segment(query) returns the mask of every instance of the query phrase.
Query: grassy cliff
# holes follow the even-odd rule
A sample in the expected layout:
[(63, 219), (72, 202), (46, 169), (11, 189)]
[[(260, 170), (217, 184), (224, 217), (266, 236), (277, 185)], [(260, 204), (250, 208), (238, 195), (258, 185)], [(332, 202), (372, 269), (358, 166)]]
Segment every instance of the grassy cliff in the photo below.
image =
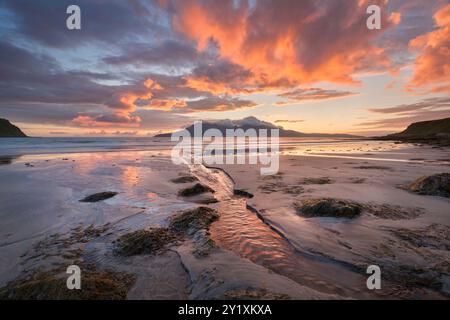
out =
[(383, 140), (395, 140), (414, 143), (425, 143), (434, 144), (442, 146), (450, 146), (450, 118), (445, 118), (443, 119), (413, 123), (407, 127), (407, 129), (399, 133), (397, 133), (377, 138)]
[(443, 119), (437, 120), (419, 122), (411, 124), (407, 129), (397, 135), (407, 135), (426, 136), (438, 134), (450, 134), (450, 118)]

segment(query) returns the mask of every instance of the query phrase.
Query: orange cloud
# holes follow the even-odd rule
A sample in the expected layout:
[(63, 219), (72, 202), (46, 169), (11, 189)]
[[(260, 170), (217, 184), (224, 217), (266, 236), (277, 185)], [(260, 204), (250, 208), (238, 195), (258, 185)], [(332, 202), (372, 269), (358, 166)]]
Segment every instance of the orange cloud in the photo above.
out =
[(163, 89), (162, 86), (157, 83), (154, 80), (150, 79), (146, 79), (148, 80), (144, 81), (144, 86), (148, 89), (158, 90), (162, 90)]
[[(238, 80), (245, 85), (262, 88), (266, 85), (281, 84), (295, 85), (326, 81), (349, 84), (356, 83), (353, 77), (354, 73), (391, 68), (391, 63), (384, 50), (371, 43), (381, 32), (400, 22), (400, 13), (382, 14), (382, 31), (368, 30), (366, 26), (367, 13), (366, 9), (369, 4), (379, 4), (383, 11), (387, 11), (387, 1), (381, 0), (377, 1), (351, 0), (318, 3), (312, 0), (296, 1), (278, 0), (258, 1), (250, 8), (247, 1), (236, 2), (231, 0), (208, 2), (192, 0), (164, 1), (172, 10), (172, 25), (175, 30), (196, 42), (199, 51), (203, 51), (212, 46), (217, 47), (221, 59), (226, 60), (250, 70), (252, 77)], [(208, 83), (209, 79), (190, 77), (186, 83), (190, 88), (204, 89), (216, 94), (234, 93), (234, 89), (220, 84)]]
[(421, 52), (414, 61), (415, 71), (413, 77), (408, 85), (407, 89), (411, 90), (415, 87), (420, 87), (432, 92), (443, 92), (450, 93), (450, 4), (448, 4), (434, 14), (434, 18), (437, 28), (433, 31), (417, 37), (410, 41), (410, 47)]
[(76, 126), (83, 127), (100, 127), (107, 128), (120, 126), (118, 127), (136, 127), (140, 125), (141, 119), (136, 116), (127, 115), (109, 114), (104, 115), (93, 116), (87, 115), (79, 115), (72, 120), (71, 123)]
[(209, 92), (216, 95), (227, 94), (235, 94), (240, 92), (242, 90), (231, 88), (229, 84), (218, 82), (214, 82), (210, 81), (210, 79), (202, 77), (198, 78), (188, 76), (190, 77), (186, 77), (186, 87), (200, 91)]
[(154, 110), (160, 110), (169, 111), (173, 109), (174, 108), (182, 108), (186, 107), (187, 103), (183, 100), (169, 99), (153, 99), (148, 102), (148, 104), (144, 105), (143, 108)]
[(71, 121), (73, 125), (84, 127), (105, 127), (105, 128), (113, 126), (128, 127), (136, 127), (140, 125), (141, 118), (132, 114), (137, 110), (136, 102), (140, 100), (150, 100), (153, 96), (153, 91), (164, 90), (158, 83), (151, 79), (147, 79), (142, 85), (146, 88), (139, 93), (129, 92), (120, 93), (112, 97), (111, 101), (107, 101), (107, 105), (112, 112), (110, 113), (92, 116), (90, 115), (79, 115)]

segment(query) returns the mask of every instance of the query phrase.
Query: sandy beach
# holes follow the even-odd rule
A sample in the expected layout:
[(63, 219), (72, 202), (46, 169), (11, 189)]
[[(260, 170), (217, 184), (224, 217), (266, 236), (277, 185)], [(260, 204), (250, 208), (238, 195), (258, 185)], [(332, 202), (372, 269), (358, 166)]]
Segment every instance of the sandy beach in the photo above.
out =
[[(98, 152), (94, 151), (27, 155), (2, 158), (0, 169), (0, 217), (2, 221), (0, 228), (0, 285), (7, 294), (28, 294), (36, 287), (24, 292), (13, 290), (26, 286), (29, 279), (65, 279), (67, 266), (77, 264), (92, 277), (94, 286), (98, 279), (109, 281), (116, 297), (100, 291), (86, 298), (157, 299), (220, 299), (250, 298), (263, 299), (309, 299), (448, 298), (450, 282), (449, 261), (450, 233), (449, 198), (413, 194), (401, 187), (420, 177), (448, 171), (450, 163), (450, 152), (446, 149), (371, 141), (303, 143), (287, 141), (281, 149), (279, 174), (263, 177), (256, 165), (224, 165), (211, 168), (201, 165), (176, 165), (171, 162), (170, 149)], [(344, 199), (360, 204), (364, 210), (356, 218), (304, 217), (297, 210), (304, 200), (318, 198)], [(383, 273), (383, 290), (369, 291), (366, 286), (366, 267), (372, 264), (380, 265)], [(153, 251), (140, 251), (139, 232), (150, 232), (159, 246)], [(198, 184), (211, 188), (198, 195), (185, 197), (182, 192)], [(101, 192), (110, 192), (112, 196), (102, 201), (85, 202), (79, 201)]]

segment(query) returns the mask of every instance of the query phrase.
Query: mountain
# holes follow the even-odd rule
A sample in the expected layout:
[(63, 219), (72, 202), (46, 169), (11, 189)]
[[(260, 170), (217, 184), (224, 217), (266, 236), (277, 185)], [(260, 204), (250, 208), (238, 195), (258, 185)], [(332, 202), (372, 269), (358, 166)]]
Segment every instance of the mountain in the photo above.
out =
[[(353, 135), (345, 134), (333, 134), (311, 133), (304, 133), (292, 130), (286, 130), (273, 124), (269, 122), (259, 120), (255, 117), (249, 117), (239, 120), (233, 120), (203, 121), (202, 124), (202, 134), (209, 129), (219, 129), (224, 136), (227, 129), (243, 129), (244, 131), (248, 129), (254, 129), (258, 131), (260, 129), (279, 129), (279, 137), (317, 137), (340, 138), (361, 138)], [(163, 134), (159, 134), (155, 136), (156, 138), (165, 137), (170, 137), (173, 133), (165, 133)], [(194, 135), (194, 125), (191, 125), (185, 128), (187, 129), (193, 137)]]
[(429, 143), (433, 144), (437, 144), (443, 146), (450, 146), (450, 118), (445, 118), (443, 119), (419, 122), (413, 123), (407, 127), (407, 129), (399, 133), (392, 134), (385, 136), (376, 138), (383, 140), (395, 140), (407, 142)]
[(19, 128), (6, 119), (4, 119), (0, 118), (0, 137), (27, 137)]

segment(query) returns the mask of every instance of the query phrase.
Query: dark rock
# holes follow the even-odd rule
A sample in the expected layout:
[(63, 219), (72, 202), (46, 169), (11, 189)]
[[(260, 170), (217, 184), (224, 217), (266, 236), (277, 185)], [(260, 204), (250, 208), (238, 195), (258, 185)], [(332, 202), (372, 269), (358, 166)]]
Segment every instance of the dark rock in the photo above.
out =
[(19, 128), (6, 119), (4, 119), (0, 118), (0, 137), (27, 137)]
[(298, 213), (302, 216), (307, 217), (336, 217), (353, 218), (357, 216), (361, 213), (362, 209), (361, 205), (350, 201), (336, 199), (326, 198), (320, 199), (311, 199), (303, 200), (301, 204), (295, 204)]
[(254, 196), (253, 194), (247, 191), (239, 189), (234, 189), (234, 195), (235, 195), (247, 198), (253, 198)]
[(214, 193), (215, 191), (209, 187), (199, 183), (198, 183), (191, 187), (187, 188), (180, 191), (179, 194), (180, 196), (187, 197), (195, 196), (204, 193), (209, 192)]
[(88, 196), (81, 200), (79, 201), (82, 202), (97, 202), (105, 200), (113, 197), (117, 195), (119, 193), (115, 192), (102, 192), (100, 193), (93, 194), (89, 196)]
[(14, 161), (15, 160), (19, 158), (21, 156), (0, 156), (0, 165), (8, 165), (13, 163)]
[(171, 216), (169, 228), (174, 231), (189, 234), (194, 234), (197, 230), (208, 228), (211, 223), (219, 219), (220, 216), (217, 211), (208, 207), (199, 207), (192, 210), (188, 210), (181, 213), (172, 217)]
[(120, 236), (116, 241), (116, 247), (114, 251), (117, 255), (127, 256), (147, 254), (153, 254), (161, 252), (167, 245), (177, 240), (176, 235), (166, 228), (152, 228), (147, 230), (139, 230)]
[(422, 177), (413, 182), (407, 186), (407, 189), (413, 192), (423, 195), (432, 195), (437, 196), (450, 197), (450, 173), (440, 173), (442, 174), (437, 174), (426, 177)]
[(171, 180), (171, 182), (178, 184), (187, 183), (195, 182), (198, 181), (198, 178), (194, 176), (182, 176)]
[(11, 282), (6, 286), (0, 289), (0, 299), (3, 300), (122, 300), (126, 299), (129, 290), (135, 282), (135, 277), (127, 273), (110, 270), (101, 270), (91, 265), (81, 266), (82, 274), (82, 290), (68, 290), (66, 284), (67, 274), (59, 270), (45, 271), (36, 270), (33, 275), (19, 278)]
[(216, 198), (212, 197), (208, 197), (208, 198), (201, 199), (197, 199), (194, 201), (193, 202), (195, 203), (208, 205), (209, 204), (217, 203), (219, 202)]

